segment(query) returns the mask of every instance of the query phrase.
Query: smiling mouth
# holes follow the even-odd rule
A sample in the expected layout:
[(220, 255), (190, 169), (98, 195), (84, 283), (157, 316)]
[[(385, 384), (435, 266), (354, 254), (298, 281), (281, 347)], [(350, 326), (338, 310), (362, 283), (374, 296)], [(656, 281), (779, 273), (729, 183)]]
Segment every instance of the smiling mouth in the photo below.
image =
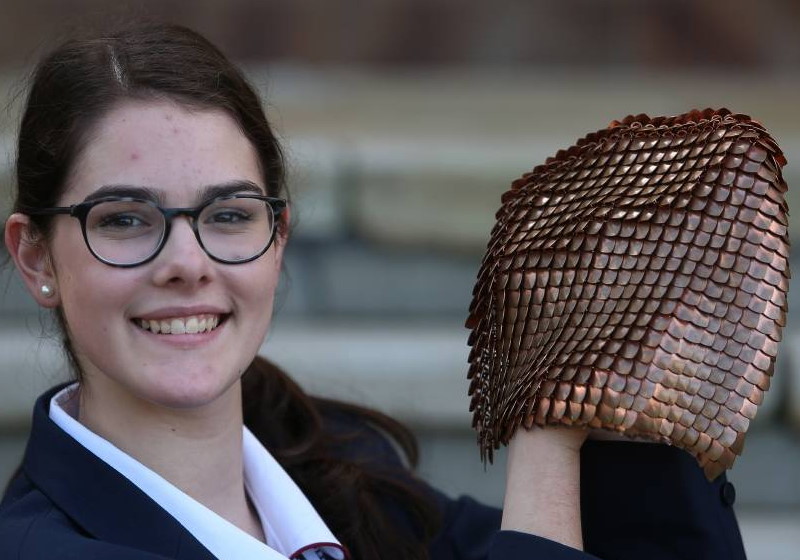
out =
[(140, 319), (133, 319), (133, 322), (142, 329), (156, 334), (169, 335), (195, 334), (209, 332), (214, 330), (224, 323), (229, 315), (220, 315), (204, 314), (185, 317), (177, 317), (154, 320)]

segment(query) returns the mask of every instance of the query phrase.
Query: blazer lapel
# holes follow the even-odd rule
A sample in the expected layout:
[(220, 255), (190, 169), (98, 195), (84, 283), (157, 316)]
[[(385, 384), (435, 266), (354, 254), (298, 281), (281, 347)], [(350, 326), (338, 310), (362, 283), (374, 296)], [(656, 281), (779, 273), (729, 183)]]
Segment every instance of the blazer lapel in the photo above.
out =
[(215, 560), (214, 556), (206, 549), (181, 525), (155, 502), (127, 479), (87, 450), (50, 420), (48, 411), (50, 399), (62, 386), (49, 390), (37, 400), (34, 410), (32, 429), (22, 468), (31, 481), (60, 509), (89, 534), (101, 540), (181, 560)]

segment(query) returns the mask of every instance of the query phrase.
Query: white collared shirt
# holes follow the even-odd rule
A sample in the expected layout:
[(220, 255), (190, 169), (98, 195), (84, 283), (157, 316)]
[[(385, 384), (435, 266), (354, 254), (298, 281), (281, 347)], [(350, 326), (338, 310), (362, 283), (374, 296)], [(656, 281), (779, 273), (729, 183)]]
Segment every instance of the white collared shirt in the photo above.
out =
[(72, 384), (51, 398), (49, 415), (52, 421), (87, 449), (134, 484), (170, 514), (219, 560), (275, 560), (289, 558), (304, 560), (323, 558), (341, 560), (345, 558), (343, 549), (306, 497), (273, 457), (247, 428), (243, 426), (243, 471), (246, 490), (259, 515), (268, 546), (212, 511), (183, 492), (159, 475), (78, 422), (63, 406), (78, 389), (78, 384)]

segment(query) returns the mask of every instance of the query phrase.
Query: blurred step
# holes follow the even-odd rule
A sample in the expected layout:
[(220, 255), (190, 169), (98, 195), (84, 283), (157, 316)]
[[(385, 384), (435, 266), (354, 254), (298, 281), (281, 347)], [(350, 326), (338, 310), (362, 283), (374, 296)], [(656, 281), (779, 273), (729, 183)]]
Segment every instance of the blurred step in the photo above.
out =
[[(277, 317), (261, 353), (286, 369), (307, 391), (376, 408), (396, 417), (416, 429), (424, 448), (421, 472), (447, 492), (458, 493), (467, 488), (483, 500), (495, 503), (501, 490), (502, 458), (486, 474), (479, 459), (468, 406), (466, 331), (460, 321), (388, 322), (345, 320), (289, 321)], [(748, 434), (744, 456), (738, 459), (729, 477), (737, 486), (739, 504), (746, 507), (800, 509), (800, 449), (798, 433), (778, 424), (761, 411)], [(37, 326), (20, 324), (13, 327), (7, 325), (0, 330), (0, 354), (4, 362), (0, 374), (0, 437), (24, 433), (34, 398), (45, 388), (65, 378), (60, 351), (53, 343), (37, 338)], [(452, 464), (460, 465), (458, 474), (454, 474)], [(779, 402), (780, 393), (769, 394)]]
[[(468, 333), (460, 318), (432, 320), (373, 320), (333, 318), (313, 321), (283, 320), (278, 315), (260, 352), (282, 366), (309, 390), (334, 397), (362, 402), (416, 424), (445, 428), (469, 424), (466, 371), (468, 351), (466, 344)], [(4, 363), (0, 373), (0, 423), (16, 423), (27, 419), (33, 398), (44, 388), (67, 377), (62, 352), (50, 335), (42, 337), (42, 326), (32, 315), (10, 324), (0, 325), (0, 354)], [(787, 375), (781, 373), (776, 379), (752, 428), (769, 425), (778, 412), (777, 407), (785, 397)]]

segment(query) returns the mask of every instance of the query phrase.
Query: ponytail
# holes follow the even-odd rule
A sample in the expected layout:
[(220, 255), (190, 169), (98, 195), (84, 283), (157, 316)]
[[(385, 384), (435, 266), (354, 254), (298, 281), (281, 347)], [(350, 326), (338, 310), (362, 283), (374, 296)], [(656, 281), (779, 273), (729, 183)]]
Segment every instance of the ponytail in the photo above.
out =
[(332, 531), (347, 549), (352, 560), (423, 560), (428, 558), (427, 545), (438, 530), (439, 516), (432, 497), (408, 470), (394, 452), (386, 437), (390, 438), (403, 453), (407, 462), (413, 467), (417, 459), (417, 443), (410, 431), (397, 421), (376, 411), (335, 401), (309, 396), (277, 366), (257, 356), (245, 373), (242, 381), (245, 424), (273, 455), (303, 491)]

